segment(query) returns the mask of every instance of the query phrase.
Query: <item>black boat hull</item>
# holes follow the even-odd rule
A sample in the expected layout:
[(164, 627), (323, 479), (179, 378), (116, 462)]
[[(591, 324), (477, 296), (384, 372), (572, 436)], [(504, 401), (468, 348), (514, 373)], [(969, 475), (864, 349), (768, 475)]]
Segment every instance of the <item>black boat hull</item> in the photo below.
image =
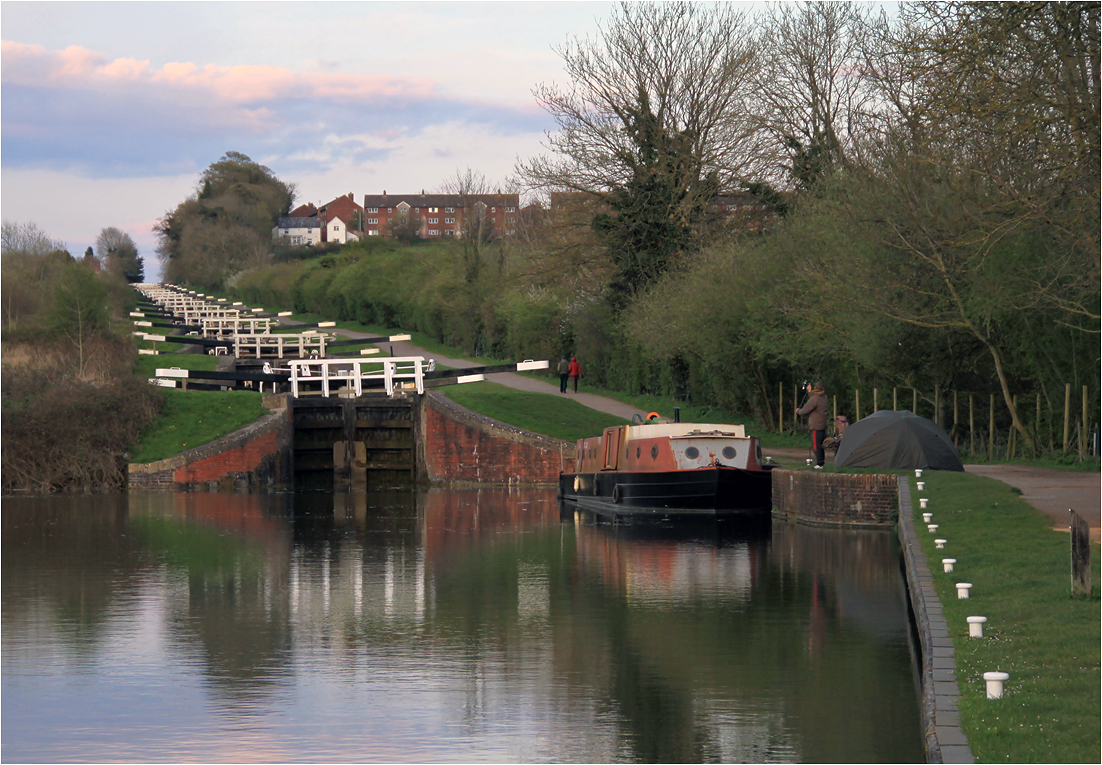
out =
[(617, 515), (684, 515), (707, 516), (737, 515), (758, 516), (768, 515), (771, 510), (771, 476), (769, 471), (751, 471), (727, 467), (715, 467), (692, 470), (661, 472), (632, 472), (604, 471), (596, 473), (565, 473), (560, 476), (560, 494), (563, 499), (595, 512)]

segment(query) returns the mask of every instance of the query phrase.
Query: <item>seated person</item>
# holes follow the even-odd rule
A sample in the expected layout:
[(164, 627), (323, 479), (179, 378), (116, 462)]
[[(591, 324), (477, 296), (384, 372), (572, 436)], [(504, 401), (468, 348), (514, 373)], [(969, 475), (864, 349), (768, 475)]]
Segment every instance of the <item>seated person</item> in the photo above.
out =
[(849, 426), (848, 418), (844, 415), (839, 415), (834, 418), (836, 431), (835, 436), (824, 439), (824, 448), (830, 448), (837, 450), (843, 437), (845, 429)]

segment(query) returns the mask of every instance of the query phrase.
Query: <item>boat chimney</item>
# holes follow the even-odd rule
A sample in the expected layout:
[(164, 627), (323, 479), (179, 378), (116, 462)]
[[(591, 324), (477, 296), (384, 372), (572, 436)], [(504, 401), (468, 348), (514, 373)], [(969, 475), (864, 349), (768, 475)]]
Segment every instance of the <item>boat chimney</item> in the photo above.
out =
[(680, 408), (678, 407), (674, 407), (674, 420), (675, 424), (680, 422)]

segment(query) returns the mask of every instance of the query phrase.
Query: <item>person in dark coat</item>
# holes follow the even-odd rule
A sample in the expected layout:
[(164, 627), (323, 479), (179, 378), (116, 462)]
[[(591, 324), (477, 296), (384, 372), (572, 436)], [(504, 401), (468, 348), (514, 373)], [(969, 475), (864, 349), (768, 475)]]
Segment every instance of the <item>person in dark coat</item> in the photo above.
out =
[(797, 410), (798, 415), (807, 415), (809, 428), (812, 435), (812, 448), (815, 458), (815, 469), (821, 469), (825, 462), (825, 450), (824, 446), (828, 416), (828, 404), (823, 383), (817, 380), (813, 385), (809, 383), (807, 387), (809, 398), (806, 404)]
[(560, 379), (560, 393), (566, 394), (567, 390), (567, 383), (569, 375), (569, 363), (564, 355), (562, 356), (558, 364), (557, 369)]
[(577, 393), (578, 380), (582, 373), (582, 369), (576, 358), (577, 357), (572, 357), (568, 367), (568, 374), (573, 383), (573, 392)]

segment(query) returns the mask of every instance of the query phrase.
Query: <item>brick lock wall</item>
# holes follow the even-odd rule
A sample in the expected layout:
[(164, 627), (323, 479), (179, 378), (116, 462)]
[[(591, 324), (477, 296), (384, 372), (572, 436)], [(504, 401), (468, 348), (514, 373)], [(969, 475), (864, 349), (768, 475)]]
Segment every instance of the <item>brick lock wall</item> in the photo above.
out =
[(421, 421), (422, 433), (421, 440), (423, 475), (429, 482), (451, 484), (556, 485), (563, 461), (573, 461), (575, 445), (527, 432), (472, 412), (437, 394), (423, 396)]
[(895, 475), (877, 474), (846, 474), (803, 471), (773, 470), (772, 475), (772, 508), (775, 515), (813, 525), (892, 526), (898, 517), (898, 483)]
[(217, 440), (166, 459), (147, 464), (130, 464), (128, 472), (128, 485), (133, 489), (187, 491), (225, 488), (236, 489), (253, 489), (280, 483), (289, 483), (290, 445), (293, 434), (288, 408), (281, 408), (259, 421)]

